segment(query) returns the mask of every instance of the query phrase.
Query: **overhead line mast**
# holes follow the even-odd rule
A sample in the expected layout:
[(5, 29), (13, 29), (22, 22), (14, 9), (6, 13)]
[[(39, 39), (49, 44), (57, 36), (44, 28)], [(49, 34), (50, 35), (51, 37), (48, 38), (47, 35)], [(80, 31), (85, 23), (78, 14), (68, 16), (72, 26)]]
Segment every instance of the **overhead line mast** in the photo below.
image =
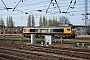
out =
[(85, 0), (85, 26), (88, 26), (87, 22), (88, 20), (88, 11), (87, 13), (88, 9), (88, 0)]

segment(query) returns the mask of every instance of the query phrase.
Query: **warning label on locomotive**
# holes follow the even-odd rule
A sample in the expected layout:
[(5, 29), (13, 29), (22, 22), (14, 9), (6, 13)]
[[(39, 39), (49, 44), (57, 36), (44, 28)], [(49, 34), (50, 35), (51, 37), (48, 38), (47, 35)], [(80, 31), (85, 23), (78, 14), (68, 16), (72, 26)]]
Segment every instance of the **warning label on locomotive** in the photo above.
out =
[(38, 33), (49, 33), (50, 31), (50, 29), (38, 29)]

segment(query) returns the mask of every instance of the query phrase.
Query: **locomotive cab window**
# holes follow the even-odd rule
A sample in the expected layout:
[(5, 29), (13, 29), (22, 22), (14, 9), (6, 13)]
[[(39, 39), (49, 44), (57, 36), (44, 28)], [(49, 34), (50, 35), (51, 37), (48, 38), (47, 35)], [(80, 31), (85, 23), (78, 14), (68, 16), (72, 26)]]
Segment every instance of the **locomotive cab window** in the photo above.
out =
[(35, 32), (35, 29), (30, 29), (30, 32)]
[(54, 29), (53, 32), (64, 32), (64, 29)]
[(70, 31), (70, 29), (67, 29), (67, 31)]

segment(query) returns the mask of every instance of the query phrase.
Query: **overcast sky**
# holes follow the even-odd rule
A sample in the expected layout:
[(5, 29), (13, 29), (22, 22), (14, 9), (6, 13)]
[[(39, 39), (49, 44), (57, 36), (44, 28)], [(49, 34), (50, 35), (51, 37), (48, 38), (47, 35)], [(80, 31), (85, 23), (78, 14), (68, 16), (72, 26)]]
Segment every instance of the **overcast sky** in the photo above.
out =
[[(54, 16), (58, 18), (61, 16), (65, 16), (69, 18), (70, 22), (75, 25), (83, 25), (84, 23), (82, 19), (84, 19), (84, 16), (80, 14), (84, 14), (85, 12), (85, 1), (83, 0), (76, 0), (76, 3), (73, 9), (72, 8), (70, 8), (68, 9), (68, 8), (70, 4), (71, 7), (74, 5), (75, 0), (72, 0), (71, 6), (70, 3), (71, 0), (56, 0), (58, 4), (59, 8), (59, 9), (58, 10), (57, 4), (54, 4), (54, 7), (53, 4), (50, 5), (50, 8), (49, 5), (51, 0), (22, 0), (24, 1), (19, 3), (21, 4), (19, 4), (17, 3), (21, 0), (3, 0), (5, 4), (8, 8), (13, 8), (18, 4), (18, 5), (14, 10), (13, 12), (13, 9), (9, 9), (8, 11), (6, 10), (4, 5), (1, 0), (0, 1), (0, 18), (3, 18), (6, 24), (6, 20), (7, 16), (12, 16), (13, 17), (13, 21), (15, 21), (15, 25), (18, 26), (26, 26), (27, 24), (27, 19), (28, 15), (30, 14), (34, 14), (35, 18), (35, 22), (36, 26), (40, 25), (37, 23), (39, 23), (39, 19), (40, 15), (43, 15), (47, 17), (48, 19), (53, 17)], [(71, 13), (64, 14), (64, 13), (60, 13), (59, 10), (60, 8), (60, 10), (61, 12), (65, 12), (65, 11), (70, 12)], [(89, 1), (88, 4), (89, 2), (88, 7), (89, 7), (88, 10), (89, 14), (90, 12), (90, 1), (88, 0)], [(48, 7), (49, 7), (48, 11), (47, 12), (49, 13), (46, 13), (46, 11)], [(42, 10), (42, 12), (36, 11), (38, 10)], [(54, 3), (55, 3), (55, 0), (53, 0), (52, 3)], [(27, 11), (29, 14), (25, 14)], [(90, 19), (90, 16), (87, 17)], [(67, 9), (69, 10), (67, 11), (67, 10)]]

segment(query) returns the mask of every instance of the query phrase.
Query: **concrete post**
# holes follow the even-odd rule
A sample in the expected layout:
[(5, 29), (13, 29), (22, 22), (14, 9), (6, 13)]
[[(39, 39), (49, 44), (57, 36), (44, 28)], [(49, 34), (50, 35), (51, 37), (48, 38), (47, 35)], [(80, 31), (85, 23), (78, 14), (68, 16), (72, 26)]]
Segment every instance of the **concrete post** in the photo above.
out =
[(34, 42), (34, 34), (31, 34), (31, 44), (35, 43)]
[(60, 39), (61, 43), (62, 46), (62, 40), (63, 40), (61, 35)]
[(54, 37), (51, 35), (45, 35), (45, 44), (49, 44), (49, 45), (53, 43)]
[(44, 44), (42, 41), (41, 43), (42, 47)]

